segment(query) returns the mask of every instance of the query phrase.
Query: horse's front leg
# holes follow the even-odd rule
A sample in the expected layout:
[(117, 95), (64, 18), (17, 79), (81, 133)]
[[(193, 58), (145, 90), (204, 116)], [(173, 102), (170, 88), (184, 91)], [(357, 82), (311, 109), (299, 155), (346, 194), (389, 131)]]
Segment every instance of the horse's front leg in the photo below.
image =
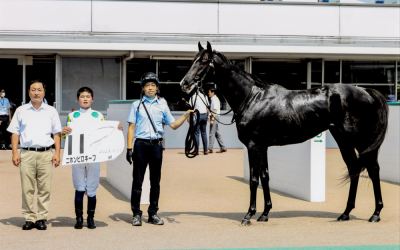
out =
[(248, 156), (249, 160), (250, 176), (250, 206), (248, 212), (244, 218), (241, 223), (241, 226), (248, 226), (251, 224), (250, 220), (252, 216), (256, 213), (256, 205), (257, 191), (259, 184), (260, 171), (261, 155), (259, 151), (258, 147), (252, 146), (248, 146)]
[(258, 221), (267, 222), (268, 220), (268, 216), (269, 212), (272, 207), (272, 205), (269, 186), (269, 175), (268, 166), (267, 149), (265, 152), (261, 154), (261, 161), (260, 166), (261, 164), (260, 172), (260, 176), (261, 182), (263, 189), (265, 206), (264, 207), (264, 211), (261, 216), (256, 220)]

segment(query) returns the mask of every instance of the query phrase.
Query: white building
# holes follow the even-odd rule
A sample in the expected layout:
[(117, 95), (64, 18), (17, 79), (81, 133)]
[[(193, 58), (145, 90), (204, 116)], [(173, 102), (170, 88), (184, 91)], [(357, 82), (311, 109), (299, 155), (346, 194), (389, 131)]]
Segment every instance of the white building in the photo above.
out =
[[(0, 0), (0, 88), (5, 88), (8, 98), (18, 106), (29, 101), (26, 86), (33, 79), (40, 78), (47, 86), (46, 99), (58, 109), (64, 123), (68, 112), (79, 107), (76, 101), (76, 91), (80, 86), (93, 87), (95, 100), (93, 108), (106, 114), (109, 100), (137, 99), (139, 95), (139, 78), (144, 72), (152, 71), (158, 74), (161, 81), (160, 90), (176, 115), (180, 115), (178, 102), (183, 98), (187, 98), (178, 85), (190, 66), (191, 60), (197, 51), (197, 41), (210, 41), (215, 49), (223, 53), (241, 67), (267, 81), (280, 84), (290, 89), (303, 89), (320, 85), (340, 82), (360, 86), (375, 88), (398, 97), (400, 71), (400, 0), (339, 0), (328, 0), (258, 1), (211, 0), (160, 0), (156, 1), (70, 0)], [(166, 147), (177, 147), (172, 138)], [(228, 109), (227, 104), (223, 102), (223, 109)]]

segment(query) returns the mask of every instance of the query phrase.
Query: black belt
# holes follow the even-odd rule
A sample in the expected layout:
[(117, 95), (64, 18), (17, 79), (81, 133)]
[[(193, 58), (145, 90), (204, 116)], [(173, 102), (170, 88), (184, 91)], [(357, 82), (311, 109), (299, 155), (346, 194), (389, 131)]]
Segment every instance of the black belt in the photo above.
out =
[(32, 147), (22, 148), (22, 149), (30, 151), (34, 151), (41, 152), (45, 151), (50, 150), (52, 146), (48, 146), (50, 147)]
[(138, 138), (135, 140), (140, 141), (147, 142), (152, 144), (156, 144), (161, 142), (162, 140), (163, 142), (163, 138), (157, 139), (144, 139)]

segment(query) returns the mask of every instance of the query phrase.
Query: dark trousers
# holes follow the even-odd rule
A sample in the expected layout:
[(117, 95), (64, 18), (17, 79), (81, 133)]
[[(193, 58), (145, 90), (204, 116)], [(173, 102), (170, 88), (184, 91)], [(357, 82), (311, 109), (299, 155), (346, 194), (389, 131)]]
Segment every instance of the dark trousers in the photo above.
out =
[(163, 151), (161, 144), (153, 144), (144, 141), (136, 140), (134, 145), (133, 160), (133, 179), (131, 197), (131, 208), (134, 215), (142, 215), (142, 211), (140, 209), (140, 202), (144, 177), (146, 171), (147, 165), (149, 165), (150, 177), (150, 205), (148, 211), (149, 216), (156, 214), (158, 210), (158, 204), (160, 193), (160, 189), (161, 171)]
[(7, 115), (0, 115), (0, 119), (1, 123), (0, 128), (0, 143), (2, 143), (4, 142), (7, 147), (9, 143), (10, 145), (10, 135), (7, 131), (8, 124), (9, 120), (9, 116)]
[(200, 119), (196, 119), (199, 124), (195, 133), (196, 138), (198, 146), (199, 148), (199, 142), (200, 144), (199, 138), (200, 130), (203, 144), (204, 152), (208, 151), (207, 146), (208, 146), (207, 141), (207, 114), (200, 114)]

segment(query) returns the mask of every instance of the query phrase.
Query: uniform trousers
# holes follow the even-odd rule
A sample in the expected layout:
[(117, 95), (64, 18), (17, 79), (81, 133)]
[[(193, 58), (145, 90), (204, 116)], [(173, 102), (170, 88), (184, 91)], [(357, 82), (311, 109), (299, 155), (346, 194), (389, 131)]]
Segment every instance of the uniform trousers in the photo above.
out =
[(134, 216), (137, 215), (142, 215), (142, 211), (140, 209), (140, 202), (142, 190), (142, 186), (147, 166), (149, 164), (150, 192), (150, 204), (148, 208), (148, 212), (149, 216), (156, 214), (159, 208), (158, 203), (160, 194), (160, 190), (161, 170), (163, 153), (162, 146), (158, 143), (152, 144), (149, 142), (139, 140), (141, 139), (136, 139), (134, 144), (133, 161), (133, 179), (131, 197), (131, 208)]
[(0, 119), (1, 123), (0, 128), (0, 143), (4, 141), (4, 142), (8, 147), (8, 144), (10, 144), (10, 135), (6, 129), (7, 129), (9, 121), (9, 116), (7, 115), (0, 115)]
[[(20, 171), (22, 191), (22, 212), (26, 220), (27, 221), (36, 222), (36, 220), (47, 220), (49, 209), (53, 162), (52, 161), (53, 155), (51, 150), (40, 152), (26, 150), (22, 149), (20, 156), (21, 160), (20, 167)], [(34, 196), (36, 183), (37, 185), (38, 194), (37, 196), (38, 214), (34, 210)]]
[(199, 148), (199, 142), (200, 144), (199, 138), (200, 130), (203, 144), (204, 152), (208, 151), (207, 146), (207, 132), (206, 128), (207, 124), (207, 115), (206, 113), (204, 114), (200, 114), (200, 118), (196, 120), (199, 123), (195, 132), (195, 134), (198, 146)]
[(92, 197), (96, 195), (97, 193), (97, 189), (99, 185), (100, 173), (100, 163), (86, 163), (82, 164), (73, 164), (72, 166), (73, 184), (75, 189), (82, 192), (86, 191), (86, 193), (88, 197)]
[(215, 120), (213, 124), (210, 124), (210, 128), (209, 143), (208, 149), (211, 150), (213, 150), (214, 143), (215, 139), (216, 138), (219, 145), (221, 149), (225, 149), (225, 146), (223, 142), (222, 137), (219, 131), (218, 126), (218, 124)]

